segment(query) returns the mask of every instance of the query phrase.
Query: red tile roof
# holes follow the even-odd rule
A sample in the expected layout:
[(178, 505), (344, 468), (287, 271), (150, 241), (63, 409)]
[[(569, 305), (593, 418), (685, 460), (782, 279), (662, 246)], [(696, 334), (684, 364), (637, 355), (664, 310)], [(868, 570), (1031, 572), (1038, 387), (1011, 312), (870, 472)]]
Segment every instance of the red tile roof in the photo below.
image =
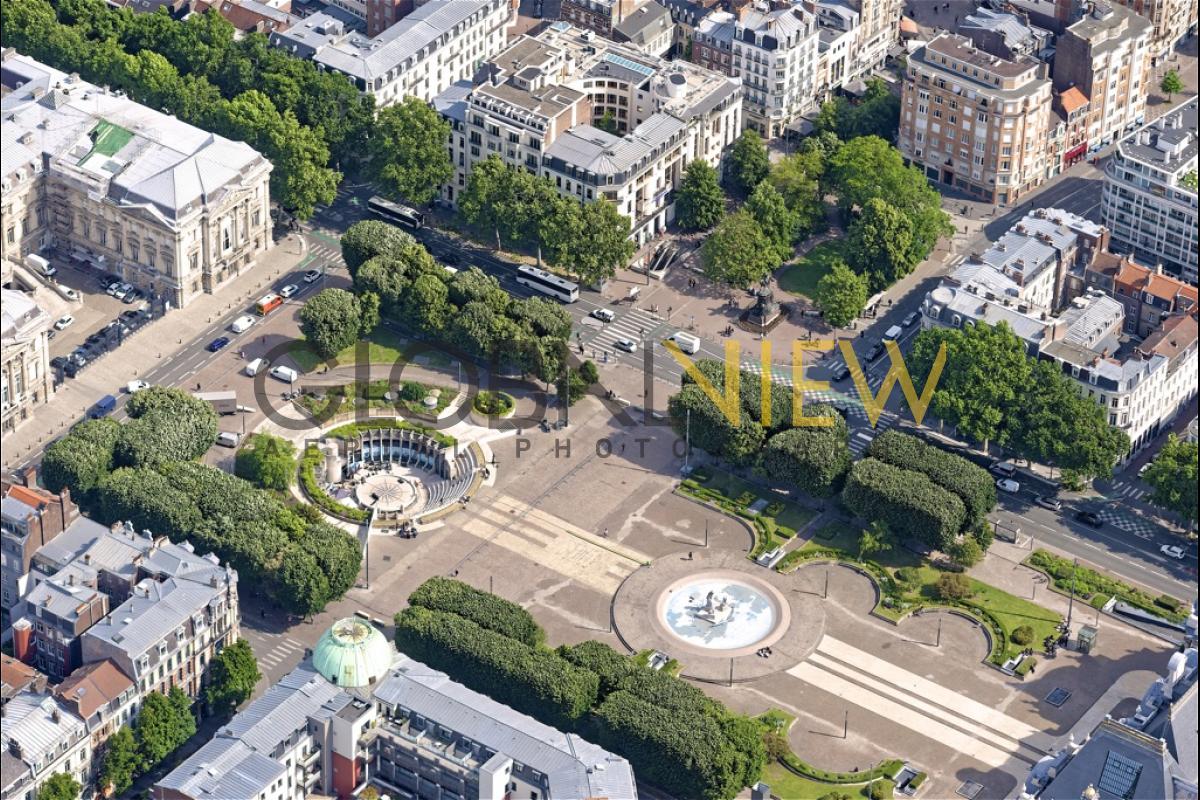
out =
[(133, 681), (121, 671), (111, 659), (86, 665), (77, 669), (57, 687), (56, 692), (63, 701), (75, 707), (77, 714), (87, 721), (99, 708), (117, 698), (125, 691), (133, 687)]

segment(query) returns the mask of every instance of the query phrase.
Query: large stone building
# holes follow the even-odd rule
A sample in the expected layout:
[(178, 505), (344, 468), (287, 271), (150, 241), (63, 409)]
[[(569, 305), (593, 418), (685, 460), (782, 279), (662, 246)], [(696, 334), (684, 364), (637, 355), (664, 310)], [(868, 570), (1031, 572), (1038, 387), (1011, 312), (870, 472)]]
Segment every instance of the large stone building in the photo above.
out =
[(1084, 285), (1088, 288), (1099, 288), (1125, 307), (1124, 329), (1128, 334), (1144, 338), (1150, 337), (1170, 316), (1197, 312), (1197, 287), (1164, 274), (1158, 269), (1153, 269), (1138, 264), (1127, 257), (1105, 252), (1097, 254), (1083, 272)]
[[(674, 218), (674, 195), (688, 163), (701, 158), (719, 169), (723, 153), (741, 131), (741, 92), (737, 81), (686, 62), (667, 62), (559, 22), (533, 37), (522, 37), (488, 63), (490, 79), (478, 85), (460, 84), (438, 98), (434, 104), (451, 123), (450, 155), (457, 174), (443, 190), (443, 200), (456, 203), (474, 163), (495, 153), (507, 163), (548, 177), (561, 193), (587, 203), (603, 197), (615, 203), (619, 212), (631, 218), (633, 238), (641, 245), (661, 233)], [(593, 125), (608, 117), (617, 133), (608, 133)]]
[(156, 800), (227, 800), (232, 797), (252, 797), (261, 800), (297, 800), (317, 793), (349, 800), (370, 783), (382, 794), (398, 797), (489, 799), (503, 798), (637, 800), (637, 789), (630, 763), (573, 734), (560, 732), (449, 679), (446, 675), (395, 652), (379, 630), (355, 618), (339, 621), (321, 637), (311, 657), (238, 714), (216, 736), (153, 787)]
[(373, 37), (356, 32), (349, 32), (341, 21), (326, 13), (313, 14), (289, 29), (270, 35), (271, 44), (302, 58), (309, 58), (322, 69), (343, 74), (361, 91), (374, 95), (377, 106), (393, 105), (409, 95), (428, 102), (456, 82), (473, 77), (481, 65), (505, 46), (508, 27), (515, 17), (511, 0), (431, 0)]
[(693, 40), (692, 59), (702, 66), (739, 79), (742, 83), (745, 126), (757, 130), (763, 137), (772, 138), (782, 135), (789, 124), (802, 114), (816, 110), (819, 90), (817, 85), (820, 36), (816, 17), (799, 4), (772, 10), (764, 6), (744, 5), (736, 11), (710, 14), (698, 27)]
[(26, 253), (56, 247), (182, 307), (203, 292), (211, 292), (243, 272), (271, 245), (269, 203), (270, 163), (249, 146), (207, 132), (19, 54), (9, 49), (3, 52), (3, 184), (3, 257), (18, 262)]
[(988, 203), (1011, 204), (1049, 177), (1058, 161), (1048, 146), (1051, 136), (1051, 85), (1046, 64), (1026, 55), (1009, 60), (984, 52), (964, 37), (942, 33), (910, 56), (904, 81), (898, 146), (905, 159), (922, 169), (930, 179), (953, 186)]
[(1198, 211), (1197, 194), (1198, 141), (1197, 136), (1198, 100), (1193, 98), (1119, 141), (1106, 166), (1102, 206), (1104, 223), (1111, 230), (1113, 251), (1131, 254), (1138, 261), (1153, 265), (1161, 263), (1167, 271), (1189, 283), (1197, 283)]
[(607, 38), (614, 38), (614, 29), (648, 0), (563, 0), (560, 5), (559, 19), (584, 30), (590, 30)]
[(0, 289), (0, 393), (0, 431), (6, 434), (14, 430), (31, 416), (37, 406), (48, 401), (54, 392), (53, 376), (49, 364), (49, 350), (48, 337), (52, 322), (50, 316), (25, 293), (8, 289)]

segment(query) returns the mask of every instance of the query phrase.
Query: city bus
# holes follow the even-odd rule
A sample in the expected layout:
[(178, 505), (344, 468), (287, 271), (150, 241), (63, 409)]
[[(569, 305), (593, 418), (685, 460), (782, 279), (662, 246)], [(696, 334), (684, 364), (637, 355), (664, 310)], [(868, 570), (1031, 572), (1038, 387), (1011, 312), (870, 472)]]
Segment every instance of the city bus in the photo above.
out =
[(257, 301), (255, 308), (256, 313), (260, 316), (265, 316), (273, 311), (283, 305), (283, 299), (279, 294), (271, 293), (264, 296)]
[(415, 230), (421, 228), (423, 224), (423, 216), (420, 212), (408, 207), (388, 200), (379, 196), (373, 196), (368, 202), (368, 210), (373, 214), (386, 221)]
[(544, 294), (552, 296), (565, 303), (573, 303), (579, 299), (579, 288), (577, 284), (555, 275), (528, 265), (521, 265), (517, 271), (517, 282)]

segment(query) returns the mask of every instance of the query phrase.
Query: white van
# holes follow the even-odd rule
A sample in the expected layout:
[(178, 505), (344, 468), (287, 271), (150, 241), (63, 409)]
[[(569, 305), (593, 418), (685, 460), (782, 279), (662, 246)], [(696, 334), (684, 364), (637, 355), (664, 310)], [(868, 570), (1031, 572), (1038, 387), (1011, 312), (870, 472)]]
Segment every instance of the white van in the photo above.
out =
[(899, 339), (903, 332), (903, 328), (899, 325), (893, 325), (886, 331), (882, 337), (884, 341), (893, 341)]
[(255, 324), (255, 319), (251, 316), (247, 315), (243, 315), (234, 320), (229, 329), (236, 334), (241, 334), (247, 330)]
[(244, 374), (251, 377), (255, 377), (259, 372), (268, 367), (270, 363), (269, 359), (260, 357), (249, 362), (243, 369)]
[(280, 365), (272, 368), (269, 374), (276, 379), (290, 384), (295, 382), (299, 376), (298, 372), (291, 368)]
[(667, 338), (674, 343), (685, 353), (690, 355), (699, 352), (700, 348), (700, 339), (696, 336), (681, 331), (677, 331)]
[(57, 272), (57, 268), (53, 267), (47, 259), (34, 253), (30, 253), (25, 256), (25, 263), (27, 267), (45, 277), (53, 277)]
[(240, 438), (240, 434), (233, 432), (219, 432), (216, 439), (216, 444), (224, 447), (235, 448), (238, 446)]

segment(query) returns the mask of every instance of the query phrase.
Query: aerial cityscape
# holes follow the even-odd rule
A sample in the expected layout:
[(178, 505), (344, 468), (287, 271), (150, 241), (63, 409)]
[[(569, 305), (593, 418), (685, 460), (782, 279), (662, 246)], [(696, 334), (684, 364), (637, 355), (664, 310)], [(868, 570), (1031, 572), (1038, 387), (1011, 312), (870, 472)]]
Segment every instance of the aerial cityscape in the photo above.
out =
[(0, 442), (0, 800), (888, 800), (1199, 800), (1197, 497), (1200, 281), (1198, 0), (0, 0), (2, 395)]

